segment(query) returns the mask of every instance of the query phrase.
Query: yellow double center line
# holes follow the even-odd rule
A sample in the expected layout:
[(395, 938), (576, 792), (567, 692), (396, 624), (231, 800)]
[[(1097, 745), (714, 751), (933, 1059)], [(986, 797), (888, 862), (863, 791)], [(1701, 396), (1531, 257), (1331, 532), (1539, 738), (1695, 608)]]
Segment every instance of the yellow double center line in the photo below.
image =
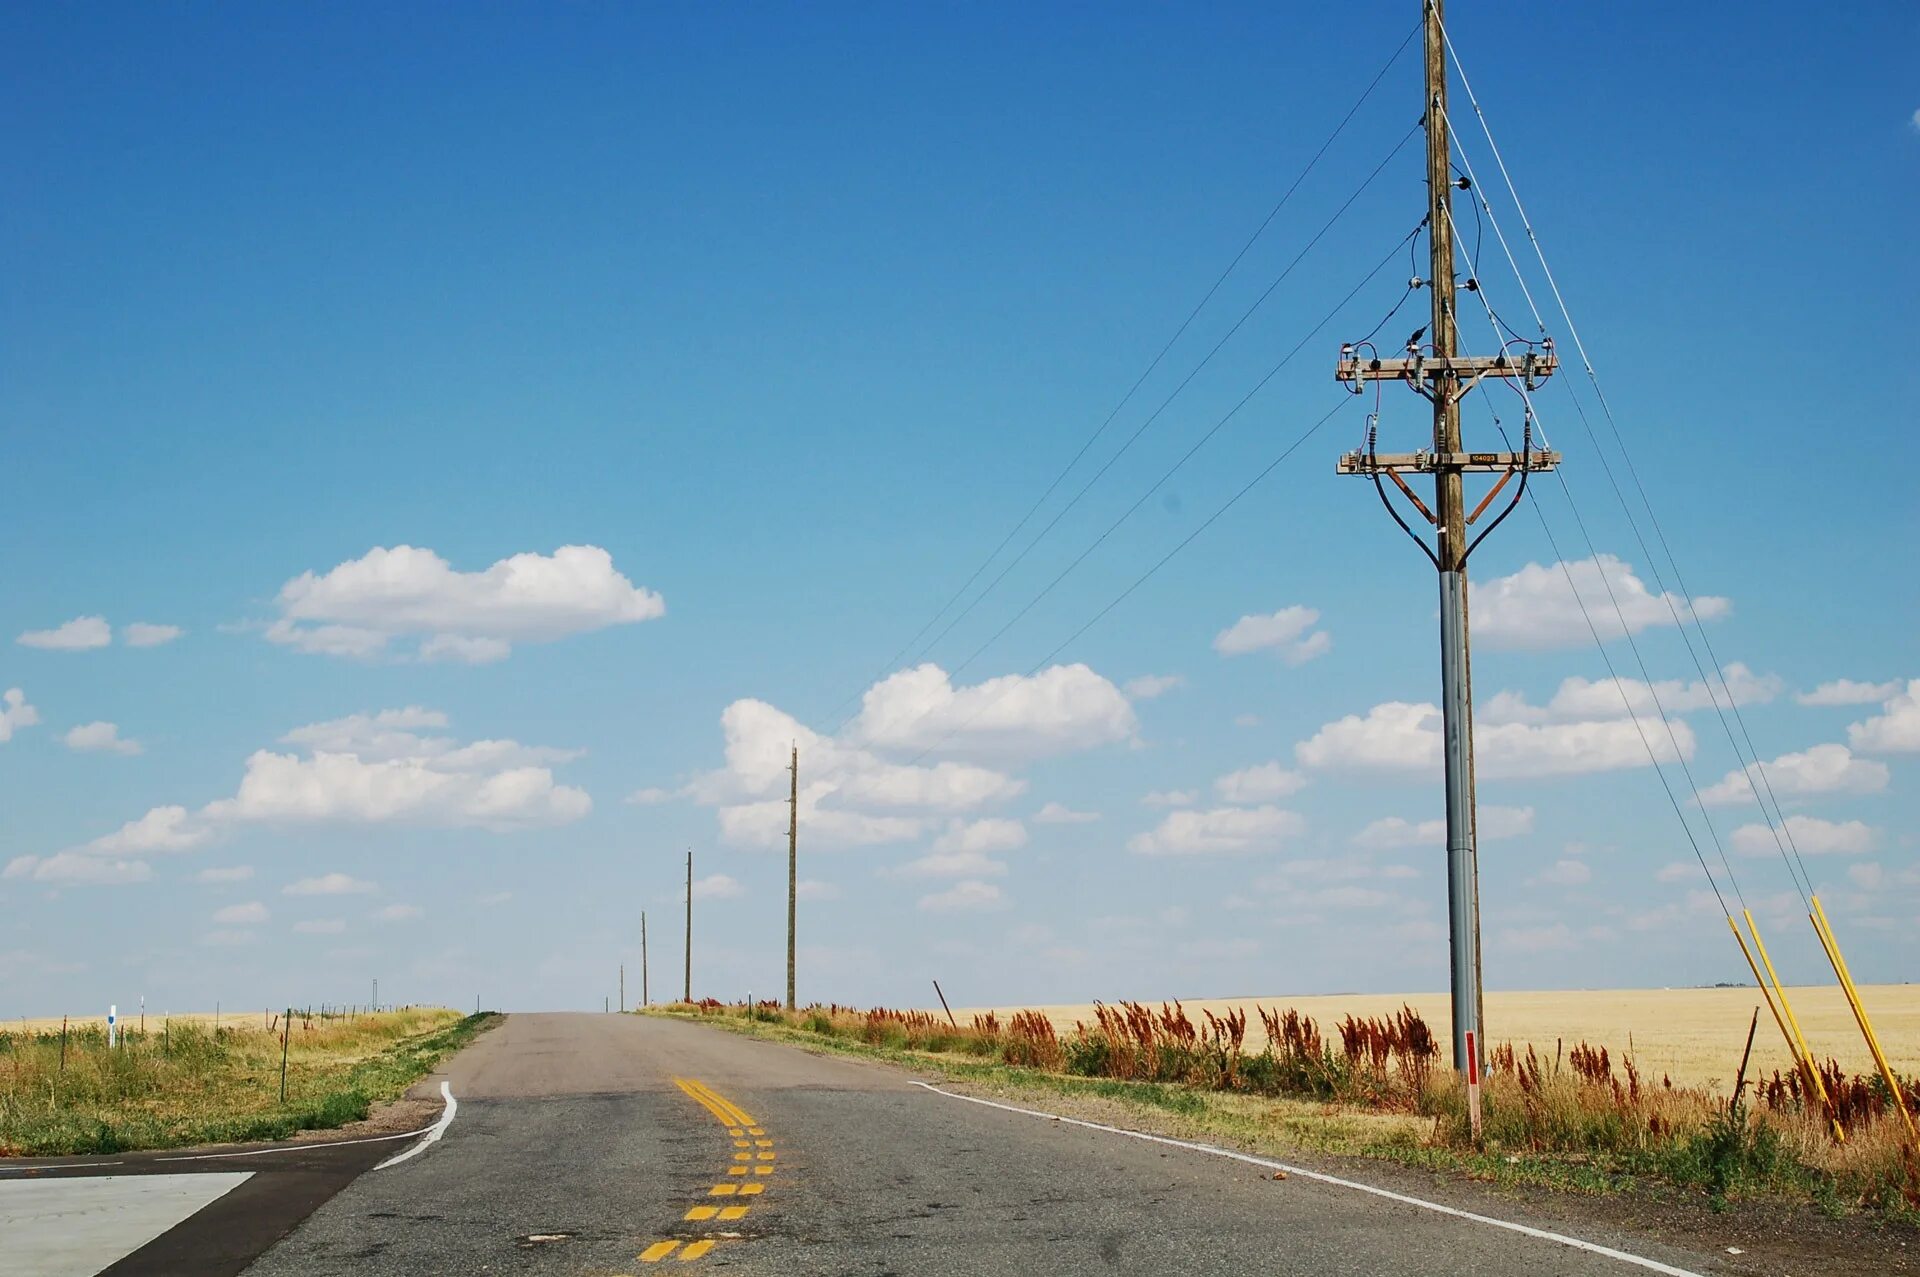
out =
[[(683, 1222), (733, 1222), (747, 1217), (750, 1207), (737, 1199), (759, 1196), (766, 1189), (765, 1179), (774, 1173), (774, 1141), (749, 1113), (698, 1080), (677, 1077), (672, 1080), (687, 1095), (701, 1105), (727, 1128), (734, 1150), (731, 1164), (727, 1169), (727, 1179), (710, 1187), (707, 1197), (722, 1199), (722, 1203), (693, 1205), (683, 1217)], [(684, 1242), (680, 1239), (665, 1239), (651, 1243), (638, 1256), (639, 1262), (653, 1264), (673, 1257), (682, 1262), (696, 1260), (714, 1248), (713, 1237)]]

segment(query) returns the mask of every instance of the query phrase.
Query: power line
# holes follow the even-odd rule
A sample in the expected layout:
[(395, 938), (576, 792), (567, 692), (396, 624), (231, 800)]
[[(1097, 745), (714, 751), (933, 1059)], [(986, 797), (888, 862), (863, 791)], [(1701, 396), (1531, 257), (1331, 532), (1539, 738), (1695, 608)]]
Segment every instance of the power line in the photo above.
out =
[(921, 659), (967, 616), (1016, 568), (1131, 448), (1289, 276), (1419, 130), (1417, 124), (1398, 141), (1337, 210), (1176, 387), (1015, 557), (1005, 564), (997, 575), (922, 648), (915, 660)]
[(1011, 618), (948, 672), (956, 677), (1024, 617), (1135, 513), (1223, 428), (1315, 338), (1331, 323), (1353, 298), (1373, 280), (1397, 254), (1401, 247), (1420, 233), (1418, 227), (1397, 244), (1316, 324), (1177, 460), (1143, 493)]
[(1421, 29), (1416, 22), (1255, 229), (1117, 403), (1010, 530), (945, 603), (863, 685), (836, 705), (830, 717), (837, 717), (846, 704), (894, 666), (970, 588), (1048, 500), (1154, 372), (1277, 217), (1369, 98)]

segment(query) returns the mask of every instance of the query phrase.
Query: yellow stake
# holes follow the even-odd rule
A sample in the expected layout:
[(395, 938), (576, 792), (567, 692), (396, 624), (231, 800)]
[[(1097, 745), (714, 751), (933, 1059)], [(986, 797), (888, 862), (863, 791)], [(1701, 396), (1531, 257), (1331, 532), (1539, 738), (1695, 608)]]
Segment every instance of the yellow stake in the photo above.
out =
[(1854, 983), (1818, 896), (1811, 897), (1812, 912), (1809, 916), (1820, 938), (1877, 1065), (1911, 1137), (1920, 1135), (1916, 1129), (1914, 1120), (1905, 1103), (1901, 1087), (1877, 1039), (1876, 1033)]
[(1836, 1143), (1845, 1143), (1845, 1133), (1838, 1120), (1811, 1051), (1808, 1046), (1749, 910), (1742, 910), (1745, 920), (1761, 962), (1765, 967), (1788, 1023), (1798, 1044), (1798, 1054), (1804, 1074), (1813, 1090), (1817, 1095), (1830, 1122)]

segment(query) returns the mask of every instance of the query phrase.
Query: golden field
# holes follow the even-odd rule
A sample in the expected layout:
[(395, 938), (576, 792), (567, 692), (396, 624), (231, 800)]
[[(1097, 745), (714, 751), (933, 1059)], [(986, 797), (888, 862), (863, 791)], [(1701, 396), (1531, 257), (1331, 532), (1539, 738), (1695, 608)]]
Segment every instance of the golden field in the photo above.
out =
[[(1754, 1008), (1762, 1008), (1749, 1073), (1791, 1070), (1792, 1062), (1779, 1032), (1754, 988), (1488, 992), (1485, 1019), (1490, 1043), (1530, 1044), (1550, 1060), (1561, 1041), (1568, 1047), (1581, 1040), (1607, 1048), (1617, 1061), (1629, 1048), (1643, 1075), (1656, 1079), (1665, 1072), (1678, 1084), (1731, 1086)], [(1203, 1011), (1248, 1010), (1248, 1048), (1256, 1051), (1264, 1040), (1253, 1007), (1292, 1008), (1317, 1020), (1330, 1039), (1344, 1016), (1374, 1017), (1410, 1005), (1422, 1015), (1443, 1043), (1450, 1041), (1449, 996), (1442, 992), (1387, 995), (1287, 996), (1182, 1000), (1182, 1005), (1197, 1023)], [(1788, 996), (1809, 1044), (1820, 1058), (1835, 1057), (1848, 1072), (1871, 1073), (1875, 1066), (1838, 987), (1788, 987)], [(1920, 1074), (1920, 985), (1863, 986), (1861, 993), (1889, 1061), (1903, 1075)], [(1094, 1019), (1092, 1004), (1035, 1007), (1063, 1031)], [(962, 1021), (987, 1007), (955, 1011)], [(995, 1007), (1002, 1020), (1020, 1007)]]

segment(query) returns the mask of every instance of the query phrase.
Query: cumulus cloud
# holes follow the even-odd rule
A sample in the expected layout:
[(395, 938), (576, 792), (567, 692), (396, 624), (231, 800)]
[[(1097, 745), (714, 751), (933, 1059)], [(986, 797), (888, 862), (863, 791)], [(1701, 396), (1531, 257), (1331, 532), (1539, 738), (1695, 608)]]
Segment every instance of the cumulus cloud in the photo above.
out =
[(183, 806), (168, 805), (154, 808), (114, 832), (92, 840), (76, 850), (89, 854), (105, 855), (165, 853), (187, 851), (203, 843), (212, 833), (204, 824), (196, 822)]
[(929, 853), (902, 866), (899, 872), (911, 876), (944, 877), (980, 877), (1005, 875), (1005, 863), (991, 858), (996, 854), (1019, 849), (1028, 843), (1028, 833), (1020, 821), (1003, 818), (986, 818), (974, 821), (954, 821), (934, 842)]
[[(1355, 846), (1367, 849), (1387, 849), (1417, 846), (1444, 846), (1446, 839), (1446, 823), (1443, 817), (1413, 823), (1399, 817), (1385, 817), (1370, 822), (1352, 840)], [(1476, 833), (1477, 841), (1484, 842), (1530, 834), (1533, 829), (1534, 811), (1532, 807), (1508, 807), (1488, 805), (1478, 807)]]
[(695, 880), (691, 886), (693, 900), (729, 899), (741, 896), (744, 890), (742, 886), (736, 879), (724, 874), (714, 874)]
[(1128, 698), (1111, 682), (1083, 664), (1053, 666), (1034, 675), (1007, 675), (956, 689), (944, 669), (929, 663), (893, 674), (867, 690), (848, 738), (881, 751), (917, 752), (931, 749), (957, 756), (1013, 761), (1074, 752), (1134, 738), (1138, 725)]
[(111, 628), (102, 616), (82, 616), (66, 622), (52, 629), (23, 632), (16, 640), (20, 645), (46, 650), (67, 651), (94, 650), (108, 646), (112, 640)]
[(264, 904), (258, 901), (253, 901), (223, 907), (215, 911), (212, 916), (214, 923), (239, 926), (262, 924), (269, 920), (269, 912)]
[(1221, 800), (1232, 803), (1261, 803), (1292, 795), (1307, 785), (1307, 777), (1285, 768), (1278, 761), (1270, 761), (1226, 774), (1214, 780), (1214, 791)]
[(423, 659), (484, 663), (504, 659), (514, 642), (546, 642), (611, 626), (649, 621), (665, 614), (664, 600), (615, 570), (611, 555), (599, 546), (563, 546), (550, 555), (524, 553), (505, 558), (480, 571), (460, 572), (430, 549), (402, 545), (375, 548), (320, 575), (308, 570), (284, 584), (277, 599), (281, 614), (265, 631), (271, 641), (313, 653), (364, 658), (385, 654), (396, 640), (418, 640), (417, 655)]
[(631, 805), (657, 805), (671, 801), (677, 796), (673, 790), (657, 787), (643, 787), (630, 793), (623, 801)]
[(219, 929), (207, 933), (201, 937), (201, 944), (211, 947), (239, 947), (254, 943), (257, 939), (257, 933), (241, 929)]
[(9, 741), (16, 730), (38, 724), (40, 719), (37, 709), (26, 701), (23, 690), (13, 686), (0, 695), (0, 743)]
[(1854, 749), (1868, 753), (1920, 752), (1920, 678), (1907, 681), (1904, 689), (1889, 696), (1882, 704), (1882, 713), (1848, 727), (1849, 743)]
[[(1837, 794), (1866, 794), (1885, 790), (1891, 775), (1885, 764), (1855, 757), (1846, 746), (1832, 743), (1817, 745), (1803, 752), (1785, 754), (1761, 765), (1763, 785), (1779, 798)], [(1701, 803), (1712, 806), (1737, 804), (1753, 798), (1753, 782), (1744, 770), (1734, 770), (1701, 793)]]
[(159, 646), (175, 640), (184, 635), (184, 630), (179, 626), (141, 622), (134, 622), (122, 627), (121, 633), (122, 641), (129, 646), (139, 648)]
[(920, 897), (916, 905), (920, 910), (930, 912), (961, 912), (986, 910), (1000, 907), (1003, 902), (1003, 894), (998, 886), (978, 880), (964, 880), (943, 891)]
[(1570, 927), (1564, 922), (1535, 927), (1508, 928), (1497, 931), (1494, 938), (1499, 947), (1513, 952), (1527, 954), (1572, 950), (1579, 947), (1579, 941)]
[(304, 920), (294, 923), (292, 929), (296, 934), (317, 935), (332, 935), (344, 932), (346, 924), (341, 918)]
[(150, 866), (143, 861), (92, 855), (70, 849), (45, 857), (25, 855), (12, 858), (0, 876), (9, 879), (21, 879), (61, 886), (121, 885), (148, 881), (152, 875)]
[(391, 904), (375, 911), (370, 915), (375, 921), (386, 922), (406, 922), (416, 920), (424, 915), (424, 910), (419, 906), (408, 904)]
[(1185, 676), (1176, 675), (1145, 675), (1128, 680), (1122, 687), (1124, 694), (1131, 700), (1137, 701), (1154, 699), (1186, 684)]
[(62, 736), (63, 743), (70, 749), (80, 752), (110, 752), (125, 755), (136, 755), (144, 752), (140, 742), (120, 737), (118, 726), (112, 722), (97, 721), (72, 727)]
[[(1475, 767), (1480, 778), (1519, 779), (1592, 773), (1648, 765), (1648, 747), (1662, 764), (1691, 758), (1696, 744), (1691, 728), (1682, 720), (1640, 722), (1647, 734), (1646, 745), (1631, 720), (1616, 720), (1558, 723), (1498, 722), (1475, 728)], [(1386, 701), (1362, 716), (1352, 714), (1322, 727), (1315, 735), (1294, 747), (1299, 763), (1314, 769), (1431, 772), (1439, 770), (1442, 756), (1441, 714), (1437, 705)]]
[(1198, 799), (1197, 790), (1152, 790), (1141, 797), (1142, 805), (1159, 808), (1192, 806)]
[(835, 884), (817, 880), (801, 879), (796, 884), (796, 898), (802, 901), (829, 901), (839, 899), (842, 894), (841, 889)]
[(1732, 610), (1729, 599), (1700, 595), (1689, 604), (1674, 593), (1653, 593), (1626, 562), (1612, 555), (1603, 554), (1588, 559), (1545, 565), (1530, 563), (1515, 574), (1470, 584), (1470, 606), (1476, 642), (1492, 648), (1541, 649), (1583, 645), (1593, 638), (1579, 604), (1583, 600), (1602, 641), (1611, 641), (1652, 628), (1674, 625), (1675, 617), (1705, 621), (1723, 618)]
[(1090, 823), (1100, 819), (1099, 813), (1074, 810), (1061, 803), (1049, 801), (1033, 817), (1034, 823), (1049, 824), (1075, 824)]
[(195, 881), (205, 884), (222, 884), (249, 881), (254, 875), (253, 867), (246, 865), (228, 866), (203, 868), (195, 874)]
[(1767, 703), (1779, 695), (1785, 684), (1775, 675), (1757, 675), (1740, 662), (1727, 664), (1712, 687), (1700, 681), (1665, 680), (1652, 684), (1629, 678), (1588, 679), (1583, 677), (1565, 678), (1547, 705), (1535, 708), (1519, 692), (1501, 691), (1476, 713), (1477, 721), (1487, 723), (1546, 723), (1656, 715), (1662, 710), (1669, 714), (1727, 705), (1729, 695), (1736, 706)]
[(297, 896), (364, 894), (373, 892), (378, 889), (374, 883), (358, 879), (341, 872), (331, 872), (322, 875), (300, 879), (282, 888), (283, 894)]
[(1576, 859), (1566, 858), (1560, 860), (1527, 880), (1528, 885), (1544, 886), (1573, 887), (1588, 884), (1592, 878), (1591, 868), (1585, 863)]
[(1273, 651), (1289, 664), (1298, 665), (1323, 654), (1332, 648), (1328, 632), (1313, 630), (1321, 615), (1316, 609), (1295, 605), (1282, 608), (1274, 613), (1246, 615), (1215, 636), (1212, 647), (1223, 656), (1237, 656), (1265, 650)]
[(1843, 678), (1822, 683), (1810, 692), (1797, 693), (1795, 697), (1797, 703), (1808, 706), (1837, 706), (1880, 703), (1899, 694), (1903, 685), (1899, 679), (1881, 683), (1869, 683)]
[[(1857, 820), (1838, 822), (1794, 814), (1785, 820), (1786, 832), (1791, 835), (1792, 845), (1805, 855), (1855, 855), (1872, 851), (1877, 842), (1877, 830)], [(1734, 830), (1729, 841), (1735, 851), (1746, 856), (1763, 856), (1777, 853), (1776, 833), (1765, 824), (1751, 823)]]
[(1271, 850), (1306, 831), (1306, 821), (1297, 813), (1270, 806), (1250, 808), (1230, 807), (1199, 811), (1176, 811), (1169, 813), (1155, 829), (1134, 836), (1127, 844), (1129, 851), (1144, 855), (1184, 855)]

